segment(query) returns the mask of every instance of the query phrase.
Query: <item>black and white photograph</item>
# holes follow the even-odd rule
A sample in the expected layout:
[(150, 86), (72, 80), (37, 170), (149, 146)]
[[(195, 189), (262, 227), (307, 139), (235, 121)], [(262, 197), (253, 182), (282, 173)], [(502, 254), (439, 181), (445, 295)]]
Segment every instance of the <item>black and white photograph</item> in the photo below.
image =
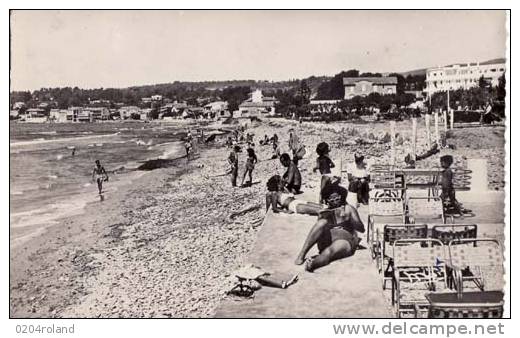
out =
[(9, 319), (269, 318), (422, 319), (510, 318), (510, 228), (508, 224), (511, 164), (506, 143), (510, 133), (510, 10), (197, 10), (10, 9), (9, 18)]

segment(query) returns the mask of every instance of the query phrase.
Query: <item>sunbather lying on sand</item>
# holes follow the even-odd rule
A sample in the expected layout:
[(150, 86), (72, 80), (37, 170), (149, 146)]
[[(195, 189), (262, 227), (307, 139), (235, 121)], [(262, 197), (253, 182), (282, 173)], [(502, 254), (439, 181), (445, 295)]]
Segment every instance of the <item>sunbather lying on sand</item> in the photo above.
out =
[(365, 228), (356, 209), (346, 203), (347, 190), (337, 184), (329, 183), (323, 188), (322, 195), (329, 208), (320, 212), (317, 223), (311, 229), (297, 258), (295, 264), (299, 265), (305, 263), (305, 256), (316, 243), (319, 251), (319, 255), (306, 261), (305, 269), (310, 272), (320, 267), (327, 265), (332, 261), (353, 255), (360, 241), (357, 232), (364, 232)]
[(268, 180), (267, 185), (268, 192), (266, 194), (266, 211), (271, 207), (274, 213), (282, 212), (291, 213), (305, 214), (317, 216), (324, 207), (323, 205), (317, 203), (296, 199), (293, 194), (284, 191), (282, 178), (278, 175), (274, 175)]

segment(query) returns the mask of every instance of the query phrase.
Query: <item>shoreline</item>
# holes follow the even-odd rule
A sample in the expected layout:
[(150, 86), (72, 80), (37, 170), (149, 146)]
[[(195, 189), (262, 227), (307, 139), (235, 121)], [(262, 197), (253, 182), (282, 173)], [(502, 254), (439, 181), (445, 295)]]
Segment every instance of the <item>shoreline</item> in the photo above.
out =
[[(244, 264), (263, 221), (265, 205), (264, 193), (267, 177), (284, 172), (277, 160), (269, 160), (272, 148), (257, 145), (255, 149), (259, 160), (253, 175), (254, 186), (246, 188), (231, 188), (228, 176), (217, 176), (226, 170), (225, 160), (230, 150), (222, 146), (194, 148), (200, 153), (186, 165), (180, 159), (179, 166), (159, 169), (144, 173), (140, 178), (107, 197), (104, 203), (88, 205), (85, 214), (65, 219), (50, 227), (46, 233), (31, 240), (24, 245), (10, 250), (10, 317), (110, 318), (129, 317), (196, 317), (212, 317), (217, 306), (230, 286), (231, 273)], [(261, 140), (264, 134), (278, 133), (282, 152), (287, 151), (286, 132), (291, 126), (300, 129), (301, 140), (307, 145), (307, 154), (300, 165), (304, 181), (303, 190), (316, 187), (319, 177), (311, 172), (315, 157), (314, 146), (323, 139), (333, 145), (332, 154), (335, 160), (350, 160), (354, 149), (360, 149), (369, 155), (384, 160), (388, 157), (388, 143), (356, 144), (355, 137), (370, 139), (368, 134), (383, 135), (385, 125), (327, 124), (304, 124), (300, 127), (296, 121), (266, 120), (245, 131), (255, 133), (255, 140)], [(444, 152), (457, 153), (456, 149), (443, 151), (424, 163), (435, 163)], [(425, 144), (424, 133), (419, 133), (418, 149)], [(406, 121), (399, 128), (406, 142)], [(242, 151), (240, 158), (240, 176), (246, 156)], [(235, 218), (231, 215), (246, 209), (252, 210)], [(405, 157), (402, 149), (398, 151), (398, 158)], [(490, 154), (494, 149), (484, 149)]]
[[(12, 317), (97, 317), (96, 312), (84, 307), (89, 302), (98, 302), (106, 297), (99, 295), (100, 287), (93, 287), (92, 283), (104, 286), (112, 285), (113, 276), (109, 272), (115, 270), (115, 262), (123, 264), (129, 258), (122, 255), (133, 249), (141, 251), (144, 243), (150, 243), (150, 236), (156, 237), (153, 241), (163, 240), (174, 230), (170, 226), (165, 234), (148, 233), (135, 227), (139, 220), (143, 222), (141, 212), (147, 209), (147, 201), (171, 189), (171, 182), (182, 180), (184, 175), (201, 176), (199, 171), (207, 169), (196, 158), (187, 165), (157, 169), (144, 173), (138, 180), (124, 187), (110, 196), (101, 204), (89, 204), (84, 215), (61, 219), (59, 224), (50, 226), (45, 233), (11, 250), (10, 288), (11, 292), (10, 313)], [(176, 226), (181, 233), (181, 240), (193, 237), (194, 233), (187, 223)], [(131, 314), (138, 317), (146, 316), (147, 310)], [(211, 154), (215, 149), (201, 149), (201, 154)], [(100, 315), (104, 317), (115, 317), (111, 312)], [(145, 263), (150, 258), (139, 260), (135, 264)], [(105, 283), (93, 282), (97, 279), (103, 279)], [(168, 268), (169, 262), (164, 262), (164, 268)], [(209, 314), (210, 310), (204, 310), (199, 312)], [(130, 239), (124, 235), (131, 232)], [(182, 311), (174, 314), (181, 317)], [(228, 149), (220, 149), (226, 153)], [(126, 248), (120, 253), (121, 247)], [(186, 178), (187, 186), (190, 180)], [(113, 257), (118, 257), (114, 263)], [(207, 164), (212, 165), (210, 159)]]

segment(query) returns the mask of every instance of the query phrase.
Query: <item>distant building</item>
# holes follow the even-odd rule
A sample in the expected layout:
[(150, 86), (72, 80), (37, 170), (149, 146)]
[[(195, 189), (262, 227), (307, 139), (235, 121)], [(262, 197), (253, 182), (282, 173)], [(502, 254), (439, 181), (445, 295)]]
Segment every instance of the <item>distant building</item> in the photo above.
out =
[(26, 106), (25, 102), (15, 102), (12, 107), (13, 110), (18, 110), (25, 107)]
[(92, 107), (88, 108), (85, 108), (84, 111), (89, 113), (91, 121), (98, 120), (107, 120), (109, 119), (109, 115), (110, 113), (108, 108), (106, 107)]
[(250, 98), (239, 105), (238, 116), (236, 117), (261, 117), (267, 115), (275, 115), (275, 105), (277, 101), (274, 97), (264, 97), (261, 90), (256, 90), (250, 94)]
[(50, 120), (51, 121), (59, 123), (67, 122), (67, 114), (68, 110), (60, 109), (51, 109), (49, 118)]
[(42, 117), (47, 116), (46, 111), (45, 109), (39, 108), (30, 108), (26, 110), (25, 115), (27, 115), (29, 117)]
[(121, 119), (126, 119), (130, 118), (132, 114), (140, 114), (140, 110), (139, 107), (135, 106), (124, 106), (119, 109), (119, 111)]
[(231, 116), (231, 114), (228, 110), (228, 103), (225, 101), (216, 101), (206, 104), (204, 107), (204, 114), (209, 118), (214, 118), (216, 119), (221, 118), (225, 118)]
[(482, 76), (486, 82), (493, 86), (498, 86), (499, 78), (505, 73), (505, 59), (496, 59), (480, 63), (464, 63), (454, 64), (442, 67), (438, 67), (427, 69), (426, 74), (426, 92), (429, 94), (449, 90), (455, 90), (460, 88), (464, 89), (468, 89), (479, 85), (479, 80)]
[(82, 107), (69, 107), (69, 108), (67, 111), (67, 116), (66, 118), (68, 122), (79, 122), (79, 114), (80, 116), (83, 109)]
[(82, 109), (80, 110), (79, 110), (76, 116), (76, 122), (93, 122), (93, 119), (91, 114), (90, 111)]
[(139, 115), (140, 113), (140, 120), (150, 120), (151, 118), (152, 109), (150, 108), (146, 108), (148, 109), (141, 109)]
[(397, 81), (397, 77), (347, 77), (343, 79), (343, 83), (345, 91), (344, 99), (350, 99), (356, 96), (367, 96), (372, 93), (378, 93), (382, 95), (396, 94)]
[(151, 100), (154, 101), (161, 101), (163, 100), (163, 96), (161, 95), (153, 95), (152, 97), (151, 95)]
[(109, 100), (102, 99), (99, 99), (95, 100), (89, 100), (89, 105), (96, 107), (110, 107), (111, 101)]
[(46, 122), (48, 118), (47, 112), (45, 109), (37, 108), (31, 108), (27, 109), (24, 115), (25, 121), (30, 122)]
[(217, 112), (228, 109), (228, 103), (225, 101), (216, 101), (207, 104), (204, 106), (205, 110), (214, 111), (212, 112)]
[(189, 107), (188, 109), (193, 116), (198, 118), (200, 117), (204, 117), (205, 114), (204, 109), (203, 107)]
[(310, 103), (310, 105), (334, 105), (341, 101), (342, 100), (311, 100)]

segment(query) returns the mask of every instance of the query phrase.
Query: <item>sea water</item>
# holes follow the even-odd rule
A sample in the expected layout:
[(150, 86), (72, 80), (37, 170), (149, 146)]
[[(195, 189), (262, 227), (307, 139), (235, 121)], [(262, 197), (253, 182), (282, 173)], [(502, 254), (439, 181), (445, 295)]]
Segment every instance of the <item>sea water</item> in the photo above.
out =
[(12, 241), (16, 237), (29, 237), (40, 232), (42, 227), (54, 224), (58, 218), (81, 213), (86, 204), (92, 202), (101, 203), (98, 195), (97, 184), (91, 180), (95, 160), (99, 160), (107, 171), (110, 178), (103, 186), (106, 198), (121, 185), (140, 175), (135, 169), (146, 160), (157, 158), (178, 158), (185, 154), (181, 139), (185, 136), (186, 126), (168, 124), (133, 122), (110, 122), (106, 123), (48, 123), (42, 124), (10, 123), (10, 160), (9, 171), (10, 193), (10, 223)]

